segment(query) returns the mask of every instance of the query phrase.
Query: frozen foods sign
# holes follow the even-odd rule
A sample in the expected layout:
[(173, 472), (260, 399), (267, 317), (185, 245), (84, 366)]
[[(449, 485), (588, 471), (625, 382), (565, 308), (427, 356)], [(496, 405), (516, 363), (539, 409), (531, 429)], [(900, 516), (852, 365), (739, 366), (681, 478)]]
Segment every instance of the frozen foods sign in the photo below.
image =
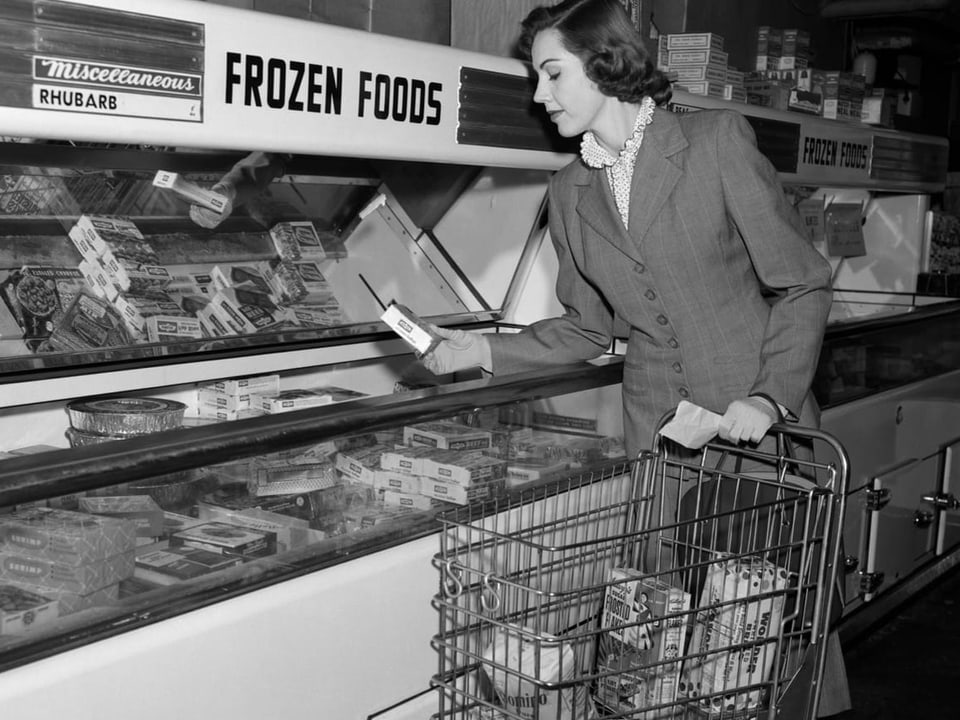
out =
[(91, 61), (39, 56), (34, 58), (33, 107), (40, 109), (58, 110), (177, 120), (201, 121), (201, 79), (199, 75), (149, 69)]

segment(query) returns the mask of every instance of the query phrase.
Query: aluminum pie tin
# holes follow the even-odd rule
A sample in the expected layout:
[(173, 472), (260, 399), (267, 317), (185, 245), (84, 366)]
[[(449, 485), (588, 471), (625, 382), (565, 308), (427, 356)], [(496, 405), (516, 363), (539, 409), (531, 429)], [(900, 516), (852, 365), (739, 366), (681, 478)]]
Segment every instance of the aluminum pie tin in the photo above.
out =
[(158, 398), (144, 397), (105, 397), (67, 402), (67, 411), (70, 421), (71, 427), (83, 433), (105, 436), (124, 437), (146, 434), (180, 428), (187, 405), (180, 402)]

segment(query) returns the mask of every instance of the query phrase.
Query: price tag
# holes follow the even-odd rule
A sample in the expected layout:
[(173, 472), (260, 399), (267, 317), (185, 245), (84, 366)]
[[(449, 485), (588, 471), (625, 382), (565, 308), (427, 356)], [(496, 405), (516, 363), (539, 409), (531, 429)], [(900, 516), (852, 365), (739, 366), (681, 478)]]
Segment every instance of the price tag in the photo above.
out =
[(825, 234), (828, 255), (836, 257), (857, 257), (866, 255), (865, 244), (862, 227), (863, 222), (862, 205), (858, 203), (832, 203), (825, 212)]
[(812, 242), (816, 243), (823, 242), (825, 237), (824, 222), (824, 204), (822, 198), (809, 198), (800, 201), (797, 206), (798, 212)]

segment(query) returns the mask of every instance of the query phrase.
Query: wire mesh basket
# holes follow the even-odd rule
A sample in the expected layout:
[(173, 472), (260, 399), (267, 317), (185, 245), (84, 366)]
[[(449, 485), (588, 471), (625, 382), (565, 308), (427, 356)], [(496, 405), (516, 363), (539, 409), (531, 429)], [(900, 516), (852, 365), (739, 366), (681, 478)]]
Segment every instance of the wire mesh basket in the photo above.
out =
[[(592, 718), (704, 718), (709, 719), (815, 717), (837, 572), (847, 473), (846, 453), (835, 440), (822, 432), (777, 426), (757, 451), (713, 442), (695, 453), (658, 439), (654, 448), (628, 463), (442, 515), (440, 550), (434, 558), (441, 578), (434, 605), (439, 615), (439, 630), (433, 641), (440, 662), (433, 683), (439, 692), (439, 717), (466, 720), (588, 720)], [(817, 462), (796, 451), (797, 444), (816, 447)]]

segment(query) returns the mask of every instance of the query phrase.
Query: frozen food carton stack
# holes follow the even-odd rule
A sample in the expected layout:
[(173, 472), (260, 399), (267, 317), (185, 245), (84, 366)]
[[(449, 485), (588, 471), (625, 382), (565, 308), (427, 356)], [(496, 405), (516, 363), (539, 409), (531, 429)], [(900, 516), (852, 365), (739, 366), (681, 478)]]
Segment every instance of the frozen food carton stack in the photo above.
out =
[(652, 718), (673, 716), (678, 696), (682, 657), (686, 638), (691, 599), (690, 594), (659, 579), (629, 568), (612, 568), (603, 606), (602, 627), (605, 631), (600, 643), (596, 699), (598, 704), (616, 713), (651, 709), (637, 717)]
[(666, 35), (666, 65), (676, 85), (694, 94), (723, 97), (724, 86), (727, 81), (728, 56), (724, 49), (723, 37), (713, 33), (681, 33)]
[(787, 571), (761, 558), (749, 556), (724, 558), (709, 565), (693, 627), (688, 653), (691, 657), (684, 663), (680, 685), (681, 696), (691, 699), (701, 711), (718, 717), (756, 711), (762, 703), (762, 689), (737, 690), (768, 681), (779, 646), (785, 592), (789, 584)]
[(101, 599), (116, 598), (119, 582), (133, 575), (136, 540), (136, 525), (128, 520), (68, 510), (31, 507), (0, 516), (0, 582), (8, 583), (59, 601), (60, 614), (66, 614)]
[(279, 374), (266, 374), (257, 376), (251, 376), (232, 379), (225, 379), (198, 385), (197, 390), (198, 412), (201, 417), (210, 417), (218, 419), (238, 419), (245, 412), (248, 416), (254, 408), (259, 415), (261, 411), (255, 407), (257, 394), (273, 395), (279, 392)]
[(506, 460), (474, 451), (438, 450), (423, 458), (423, 476), (420, 493), (430, 498), (462, 505), (493, 498), (503, 492), (506, 484)]
[(829, 119), (860, 121), (863, 103), (866, 92), (866, 82), (864, 76), (850, 72), (828, 70), (824, 72), (821, 90), (823, 98), (822, 116)]
[(252, 406), (259, 404), (259, 409), (268, 414), (274, 414), (339, 403), (366, 397), (365, 393), (337, 386), (321, 386), (316, 388), (283, 390), (273, 394), (257, 393), (252, 400)]
[(80, 216), (68, 234), (83, 259), (92, 265), (100, 264), (109, 279), (120, 291), (137, 293), (166, 286), (171, 280), (170, 272), (160, 263), (159, 255), (129, 218), (119, 216), (93, 215), (84, 214)]

